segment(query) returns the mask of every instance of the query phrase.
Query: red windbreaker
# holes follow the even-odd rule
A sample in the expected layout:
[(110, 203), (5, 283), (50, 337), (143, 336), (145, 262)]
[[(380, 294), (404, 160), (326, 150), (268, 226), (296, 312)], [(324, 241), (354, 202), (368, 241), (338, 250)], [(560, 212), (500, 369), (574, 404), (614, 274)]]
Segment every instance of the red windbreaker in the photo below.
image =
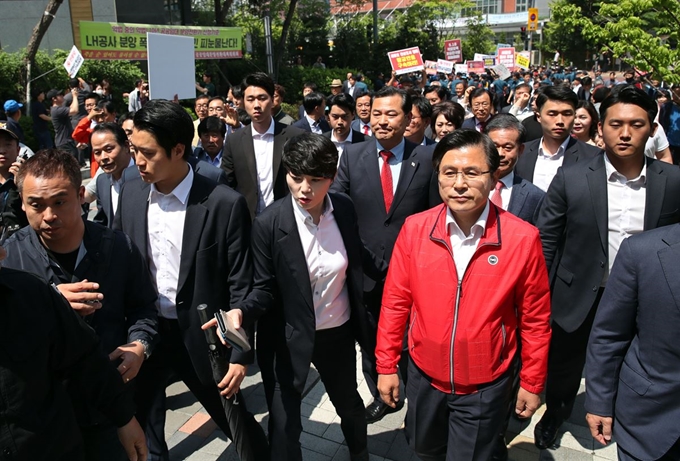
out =
[(508, 368), (518, 349), (518, 336), (521, 343), (521, 359), (520, 384), (527, 391), (538, 394), (543, 390), (546, 378), (550, 333), (550, 300), (548, 276), (538, 230), (533, 226), (491, 204), (485, 231), (461, 281), (458, 280), (446, 224), (447, 206), (442, 205), (408, 218), (402, 228), (392, 255), (382, 301), (376, 352), (378, 374), (396, 373), (405, 327), (410, 318), (408, 345), (412, 361), (430, 378), (433, 386), (443, 392), (461, 394), (475, 393), (478, 385), (489, 383), (500, 377)]

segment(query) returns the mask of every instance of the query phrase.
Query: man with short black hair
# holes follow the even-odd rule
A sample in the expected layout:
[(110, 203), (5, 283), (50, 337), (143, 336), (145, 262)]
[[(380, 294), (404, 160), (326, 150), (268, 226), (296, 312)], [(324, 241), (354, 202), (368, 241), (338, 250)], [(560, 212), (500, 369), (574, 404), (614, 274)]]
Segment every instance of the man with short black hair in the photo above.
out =
[(373, 94), (370, 92), (365, 92), (361, 93), (358, 93), (355, 98), (356, 118), (352, 123), (352, 129), (361, 133), (365, 136), (373, 136), (370, 120), (371, 114), (371, 106)]
[(212, 79), (213, 75), (210, 71), (204, 71), (202, 77), (202, 82), (195, 84), (197, 91), (209, 97), (212, 97), (216, 95), (216, 86), (212, 83)]
[(303, 100), (303, 105), (305, 109), (305, 116), (299, 120), (295, 122), (292, 126), (296, 127), (304, 131), (311, 132), (315, 134), (321, 134), (331, 129), (325, 118), (325, 111), (326, 103), (324, 95), (319, 92), (312, 92), (305, 96)]
[(423, 91), (423, 96), (430, 102), (431, 106), (433, 106), (443, 101), (447, 101), (449, 96), (446, 88), (441, 86), (436, 86), (432, 85), (430, 86), (426, 86)]
[(428, 145), (435, 144), (434, 140), (426, 136), (426, 132), (430, 129), (432, 112), (432, 106), (428, 100), (423, 96), (414, 96), (412, 99), (412, 115), (411, 120), (405, 131), (404, 138), (417, 145)]
[(333, 141), (339, 153), (338, 162), (341, 157), (347, 145), (363, 142), (365, 138), (363, 134), (351, 129), (351, 123), (355, 113), (353, 98), (343, 93), (342, 94), (331, 96), (327, 102), (329, 110), (328, 117), (331, 130), (322, 134)]
[(198, 131), (201, 142), (201, 147), (195, 147), (193, 154), (199, 160), (207, 162), (216, 167), (221, 167), (222, 155), (225, 136), (227, 130), (224, 122), (216, 116), (210, 116), (202, 120), (198, 127)]
[(273, 106), (272, 111), (274, 119), (278, 122), (287, 125), (291, 125), (296, 122), (292, 117), (283, 111), (282, 105), (286, 92), (285, 87), (276, 83), (273, 102)]
[(53, 89), (49, 91), (46, 97), (51, 103), (51, 117), (55, 132), (55, 147), (66, 150), (79, 160), (79, 164), (83, 167), (84, 163), (81, 153), (78, 150), (71, 136), (74, 128), (71, 124), (71, 116), (77, 115), (79, 110), (78, 101), (79, 94), (77, 88), (71, 88), (71, 102), (69, 106), (64, 106), (65, 99), (61, 90)]
[(493, 100), (490, 92), (483, 88), (476, 88), (471, 93), (469, 97), (469, 105), (474, 116), (465, 120), (462, 126), (463, 129), (473, 129), (479, 132), (483, 132), (487, 124), (493, 116), (492, 114), (493, 104), (492, 105)]
[(532, 89), (530, 85), (523, 83), (516, 85), (514, 92), (513, 104), (510, 106), (505, 106), (501, 111), (501, 113), (508, 113), (515, 116), (520, 121), (532, 116), (534, 113), (530, 104)]
[(54, 146), (54, 142), (47, 123), (52, 121), (51, 120), (49, 113), (44, 103), (46, 96), (45, 91), (41, 89), (37, 89), (34, 93), (33, 99), (30, 106), (31, 110), (31, 116), (33, 120), (33, 130), (38, 142), (38, 148), (41, 149), (50, 148)]

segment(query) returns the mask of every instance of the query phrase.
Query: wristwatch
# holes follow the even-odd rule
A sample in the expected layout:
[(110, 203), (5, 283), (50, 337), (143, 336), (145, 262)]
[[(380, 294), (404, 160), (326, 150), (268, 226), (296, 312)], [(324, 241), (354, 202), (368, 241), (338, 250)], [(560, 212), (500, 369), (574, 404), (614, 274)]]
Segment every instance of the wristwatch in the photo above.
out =
[(150, 347), (149, 343), (145, 340), (141, 339), (134, 340), (139, 343), (143, 346), (144, 352), (144, 359), (147, 360), (150, 356)]

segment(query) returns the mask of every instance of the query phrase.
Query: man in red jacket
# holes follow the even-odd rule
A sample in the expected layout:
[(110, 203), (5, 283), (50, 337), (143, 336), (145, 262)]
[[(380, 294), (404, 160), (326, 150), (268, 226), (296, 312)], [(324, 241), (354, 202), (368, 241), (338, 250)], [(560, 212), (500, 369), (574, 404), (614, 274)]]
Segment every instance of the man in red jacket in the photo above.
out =
[(433, 155), (433, 165), (438, 174), (439, 189), (444, 204), (407, 219), (396, 242), (383, 295), (376, 350), (379, 392), (386, 403), (394, 408), (399, 400), (399, 380), (396, 367), (401, 353), (404, 330), (409, 321), (408, 345), (411, 357), (406, 390), (409, 405), (407, 420), (410, 441), (418, 457), (424, 461), (459, 460), (489, 461), (492, 455), (512, 397), (513, 377), (521, 357), (520, 384), (515, 410), (521, 418), (529, 418), (540, 405), (539, 393), (544, 389), (550, 334), (550, 304), (548, 276), (537, 229), (494, 205), (488, 198), (498, 179), (499, 155), (493, 142), (487, 136), (472, 130), (460, 130), (447, 135), (437, 146)]

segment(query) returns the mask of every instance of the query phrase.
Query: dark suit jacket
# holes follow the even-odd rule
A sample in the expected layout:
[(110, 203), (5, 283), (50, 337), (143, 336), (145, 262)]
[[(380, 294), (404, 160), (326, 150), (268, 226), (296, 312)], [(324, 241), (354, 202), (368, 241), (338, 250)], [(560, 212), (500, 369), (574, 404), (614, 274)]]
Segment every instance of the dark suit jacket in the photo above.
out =
[[(306, 117), (302, 116), (304, 117), (301, 118), (291, 125), (292, 126), (311, 133), (312, 131), (311, 127)], [(322, 132), (330, 131), (331, 128), (325, 118), (321, 118), (319, 121), (319, 126)]]
[[(252, 220), (254, 219), (257, 207), (259, 189), (254, 148), (252, 140), (252, 125), (238, 130), (229, 135), (223, 149), (222, 167), (227, 177), (227, 184), (245, 197)], [(289, 191), (285, 178), (285, 169), (281, 167), (281, 156), (284, 144), (289, 139), (304, 132), (293, 126), (288, 126), (275, 122), (273, 154), (273, 191), (275, 200), (287, 195)]]
[[(337, 175), (331, 189), (335, 192), (340, 192), (350, 196), (357, 212), (360, 235), (364, 243), (377, 257), (389, 262), (397, 236), (406, 218), (411, 215), (425, 210), (437, 203), (431, 203), (431, 188), (436, 187), (436, 181), (433, 182), (432, 147), (418, 146), (405, 140), (405, 150), (399, 179), (390, 210), (386, 212), (381, 184), (376, 140), (372, 138), (365, 142), (348, 146), (341, 157)], [(375, 286), (375, 281), (365, 277), (364, 282), (364, 291), (371, 291)]]
[[(538, 154), (538, 150), (540, 146), (541, 138), (524, 143), (525, 148), (515, 167), (515, 173), (533, 184), (534, 172)], [(566, 167), (576, 163), (581, 159), (587, 160), (599, 155), (603, 150), (587, 144), (570, 137), (566, 147), (562, 166)]]
[[(552, 317), (562, 328), (569, 332), (573, 331), (582, 324), (591, 308), (608, 266), (608, 217), (607, 184), (604, 157), (600, 155), (589, 162), (583, 162), (559, 169), (548, 191), (536, 221), (536, 225), (540, 231), (546, 263), (551, 275)], [(675, 223), (680, 222), (680, 171), (677, 167), (646, 157), (647, 167), (644, 231)]]
[(515, 174), (513, 178), (513, 185), (510, 200), (507, 211), (525, 221), (535, 226), (536, 216), (545, 196), (545, 192), (526, 180)]
[[(465, 119), (461, 127), (463, 129), (467, 129), (476, 130), (476, 126), (477, 120), (475, 117), (470, 117), (472, 118)], [(486, 123), (490, 122), (493, 118), (493, 114), (486, 122)]]
[(543, 136), (542, 127), (538, 121), (535, 115), (526, 118), (521, 122), (526, 129), (526, 141), (529, 142), (534, 140), (539, 139)]
[[(207, 304), (212, 316), (217, 309), (227, 310), (240, 305), (251, 288), (252, 268), (249, 243), (251, 223), (244, 197), (229, 188), (196, 174), (188, 198), (185, 220), (176, 304), (179, 326), (183, 333), (184, 341), (197, 374), (205, 386), (214, 384), (208, 353), (207, 345), (196, 308), (203, 303)], [(148, 231), (147, 214), (150, 185), (138, 179), (125, 182), (120, 197), (119, 207), (115, 217), (114, 227), (127, 233), (148, 260), (152, 257), (148, 252)], [(229, 348), (231, 363), (252, 364), (253, 352), (239, 353)]]
[(633, 236), (622, 243), (595, 318), (588, 348), (586, 367), (586, 410), (592, 414), (616, 417), (613, 428), (616, 442), (626, 451), (638, 459), (648, 460), (662, 458), (680, 437), (680, 359), (680, 343), (677, 338), (680, 320), (680, 226), (672, 225)]
[[(314, 345), (316, 323), (310, 278), (294, 214), (292, 199), (286, 196), (269, 207), (254, 220), (252, 242), (255, 272), (253, 290), (242, 306), (245, 325), (251, 325), (263, 315), (260, 325), (267, 321), (266, 335), (261, 328), (258, 335), (258, 350), (273, 349), (276, 355), (275, 372), (278, 380), (291, 380), (296, 390), (302, 392), (309, 371)], [(375, 347), (375, 339), (369, 334), (366, 311), (363, 301), (363, 267), (376, 278), (383, 279), (387, 268), (372, 260), (370, 253), (364, 250), (358, 233), (356, 213), (350, 198), (339, 194), (330, 194), (334, 210), (333, 214), (343, 239), (348, 259), (346, 286), (348, 291), (351, 311), (350, 321), (356, 340), (370, 351)]]
[[(352, 130), (352, 140), (351, 144), (355, 144), (363, 142), (368, 138), (370, 138), (355, 130)], [(331, 131), (323, 132), (323, 136), (327, 137), (327, 138), (331, 139)]]

